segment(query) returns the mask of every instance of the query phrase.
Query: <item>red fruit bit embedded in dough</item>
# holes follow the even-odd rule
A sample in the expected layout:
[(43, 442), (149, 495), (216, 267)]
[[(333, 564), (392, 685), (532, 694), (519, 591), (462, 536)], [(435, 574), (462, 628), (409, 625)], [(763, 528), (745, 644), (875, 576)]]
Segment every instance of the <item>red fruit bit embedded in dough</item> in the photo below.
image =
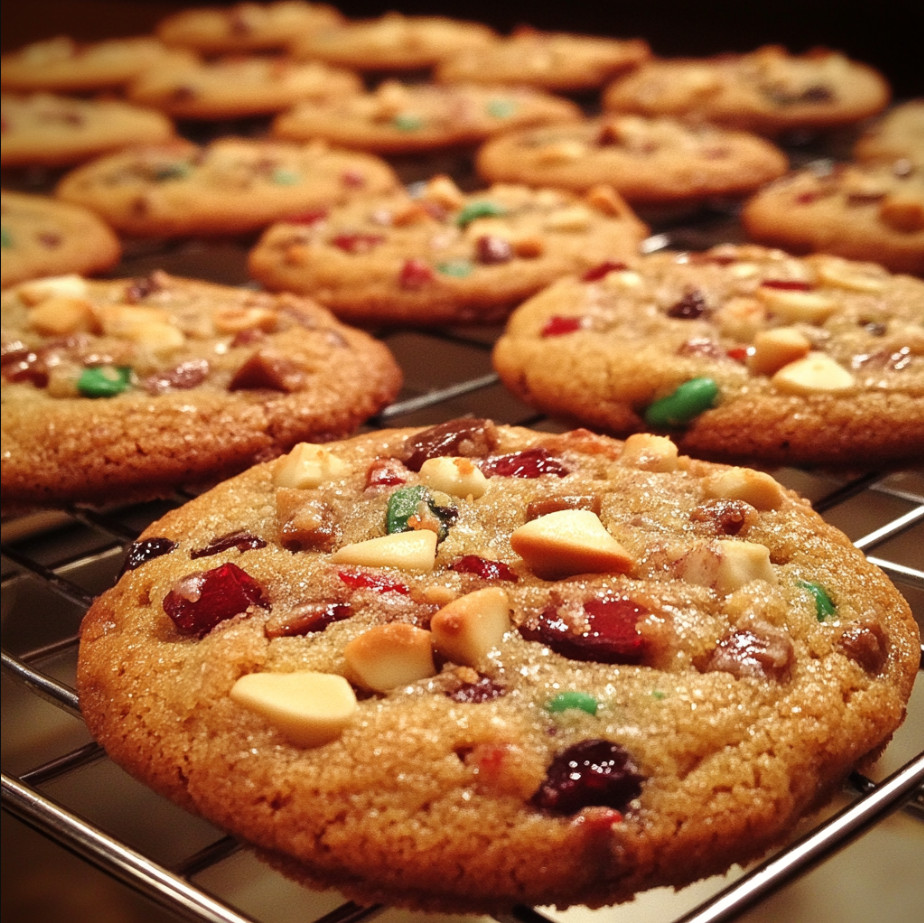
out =
[(345, 233), (334, 236), (330, 241), (332, 245), (348, 253), (368, 253), (385, 240), (384, 236), (380, 234), (364, 233)]
[(518, 580), (517, 574), (504, 562), (486, 559), (475, 555), (464, 555), (450, 565), (450, 569), (456, 572), (474, 575), (486, 580), (500, 580), (514, 582)]
[(779, 290), (796, 291), (808, 291), (813, 287), (810, 283), (799, 280), (789, 280), (767, 279), (760, 282), (763, 287)]
[(409, 289), (422, 287), (432, 282), (436, 278), (433, 269), (423, 261), (415, 259), (408, 259), (404, 263), (399, 274), (399, 283), (402, 288)]
[(481, 470), (487, 476), (504, 476), (528, 479), (537, 478), (544, 475), (554, 475), (562, 478), (570, 472), (560, 460), (549, 453), (546, 448), (536, 447), (519, 452), (487, 459), (480, 463)]
[(617, 261), (606, 261), (587, 270), (581, 276), (581, 281), (588, 282), (599, 281), (611, 272), (624, 270), (628, 268), (625, 263)]
[(543, 327), (540, 334), (543, 338), (566, 335), (582, 329), (584, 325), (583, 318), (577, 317), (568, 317), (556, 315), (550, 318)]
[(258, 582), (235, 564), (227, 563), (211, 570), (191, 574), (183, 578), (163, 599), (163, 609), (181, 632), (204, 636), (222, 621), (244, 613), (253, 606), (267, 609), (271, 606), (265, 598), (263, 588)]
[(380, 575), (361, 572), (338, 571), (338, 577), (342, 582), (355, 589), (370, 589), (380, 592), (395, 592), (408, 596), (411, 590), (404, 584)]
[(189, 556), (193, 559), (216, 554), (234, 548), (240, 551), (265, 547), (266, 541), (244, 530), (238, 530), (214, 539), (202, 548), (191, 551)]

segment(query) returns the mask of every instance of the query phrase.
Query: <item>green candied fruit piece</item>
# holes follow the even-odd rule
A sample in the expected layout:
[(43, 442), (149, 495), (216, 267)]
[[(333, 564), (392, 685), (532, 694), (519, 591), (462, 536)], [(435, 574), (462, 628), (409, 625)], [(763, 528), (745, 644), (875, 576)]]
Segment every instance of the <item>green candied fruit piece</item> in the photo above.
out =
[(504, 119), (512, 117), (515, 113), (517, 109), (517, 104), (514, 100), (507, 98), (497, 98), (489, 101), (485, 107), (489, 115), (495, 118)]
[(412, 528), (407, 521), (418, 512), (423, 502), (439, 522), (438, 533), (438, 540), (442, 541), (448, 534), (449, 523), (456, 512), (452, 507), (439, 506), (424, 485), (400, 487), (389, 496), (386, 512), (386, 532), (390, 534), (408, 531)]
[(271, 179), (274, 184), (287, 186), (296, 185), (301, 181), (301, 177), (299, 173), (293, 170), (285, 168), (276, 168), (271, 175)]
[(704, 411), (714, 406), (719, 392), (717, 383), (711, 378), (702, 377), (688, 380), (680, 385), (674, 392), (652, 403), (645, 412), (645, 423), (658, 427), (675, 427), (687, 424)]
[(817, 621), (821, 622), (832, 616), (836, 615), (837, 610), (835, 605), (825, 589), (821, 585), (814, 582), (802, 580), (798, 580), (797, 585), (808, 591), (814, 598)]
[(8, 228), (4, 227), (0, 231), (0, 245), (4, 249), (12, 248), (14, 244), (12, 234)]
[(470, 275), (474, 268), (472, 263), (467, 260), (452, 260), (439, 263), (436, 266), (437, 271), (441, 274), (458, 278), (464, 278)]
[(181, 162), (166, 164), (156, 167), (153, 174), (155, 181), (164, 181), (174, 179), (180, 179), (188, 176), (191, 171), (189, 164)]
[(99, 398), (115, 396), (127, 390), (130, 384), (131, 374), (131, 368), (122, 366), (118, 367), (96, 367), (84, 369), (78, 379), (77, 386), (79, 392), (82, 396), (92, 398)]
[(502, 206), (486, 200), (472, 202), (464, 207), (456, 217), (455, 222), (460, 227), (464, 227), (474, 220), (483, 217), (502, 216), (506, 214), (506, 209)]
[(411, 132), (419, 130), (424, 126), (424, 121), (422, 117), (416, 114), (410, 113), (403, 113), (395, 116), (393, 120), (394, 127), (401, 131)]
[(596, 716), (599, 705), (598, 701), (591, 695), (578, 691), (567, 691), (559, 694), (549, 701), (546, 707), (551, 713), (558, 713), (572, 709), (577, 709)]

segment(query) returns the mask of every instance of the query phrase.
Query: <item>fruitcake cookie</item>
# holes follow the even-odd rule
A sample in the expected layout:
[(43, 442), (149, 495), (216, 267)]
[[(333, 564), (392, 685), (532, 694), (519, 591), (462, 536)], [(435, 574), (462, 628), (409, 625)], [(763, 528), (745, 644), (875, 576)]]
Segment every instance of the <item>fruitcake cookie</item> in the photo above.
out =
[(43, 196), (3, 190), (0, 194), (0, 211), (2, 215), (2, 260), (0, 264), (0, 285), (5, 288), (16, 283), (42, 276), (68, 273), (91, 274), (109, 269), (119, 261), (122, 247), (115, 233), (93, 213), (83, 208)]
[(222, 7), (192, 7), (169, 14), (159, 21), (155, 29), (156, 35), (167, 45), (191, 49), (209, 55), (243, 52), (285, 51), (295, 37), (343, 21), (343, 15), (331, 5), (302, 0), (274, 0), (274, 2), (242, 2)]
[(479, 143), (500, 132), (528, 126), (579, 120), (583, 116), (580, 108), (570, 100), (531, 88), (482, 86), (474, 84), (410, 84), (387, 78), (369, 92), (303, 102), (276, 117), (271, 132), (278, 137), (299, 140), (321, 137), (337, 145), (384, 154), (403, 154)]
[(493, 29), (483, 23), (437, 15), (408, 15), (395, 11), (389, 11), (378, 17), (347, 20), (339, 24), (317, 30), (292, 42), (291, 51), (296, 57), (321, 60), (332, 64), (362, 71), (391, 71), (402, 72), (428, 70), (449, 55), (467, 48), (481, 46), (496, 40), (498, 36)]
[(489, 182), (518, 182), (583, 191), (598, 183), (610, 183), (631, 203), (688, 204), (714, 198), (743, 196), (787, 171), (788, 157), (770, 141), (753, 134), (705, 124), (691, 126), (670, 118), (648, 118), (632, 115), (612, 115), (559, 125), (533, 127), (506, 132), (485, 142), (476, 154), (476, 170)]
[(122, 233), (143, 236), (219, 235), (252, 232), (282, 218), (396, 188), (398, 181), (393, 169), (378, 157), (363, 152), (335, 149), (320, 141), (302, 144), (227, 136), (200, 147), (188, 141), (133, 149), (95, 160), (68, 173), (57, 186), (58, 197), (94, 209)]
[(759, 190), (744, 203), (740, 217), (747, 235), (755, 241), (783, 247), (793, 252), (828, 252), (849, 258), (875, 261), (894, 271), (924, 275), (924, 159), (917, 166), (907, 159), (890, 163), (846, 163), (824, 164), (816, 169), (810, 166), (793, 172)]
[(4, 168), (32, 166), (53, 167), (68, 166), (133, 145), (162, 143), (176, 137), (175, 127), (171, 119), (159, 111), (114, 99), (87, 99), (44, 92), (26, 94), (2, 93), (3, 132), (0, 136), (0, 163)]
[(78, 276), (47, 277), (6, 289), (2, 295), (2, 511), (80, 503), (112, 503), (135, 497), (166, 495), (179, 486), (211, 483), (256, 462), (282, 453), (303, 439), (323, 441), (348, 434), (395, 397), (402, 375), (390, 352), (376, 340), (341, 324), (315, 302), (289, 295), (278, 296), (156, 273), (144, 278), (90, 281)]
[(510, 35), (488, 44), (463, 50), (441, 61), (434, 70), (434, 77), (439, 80), (454, 82), (474, 82), (522, 85), (555, 91), (574, 91), (597, 90), (619, 73), (632, 69), (650, 58), (652, 52), (647, 42), (641, 39), (622, 39), (574, 33), (544, 31), (529, 27), (520, 27)]
[(620, 435), (647, 429), (670, 433), (684, 452), (717, 460), (777, 465), (868, 466), (920, 462), (924, 455), (924, 282), (910, 276), (892, 275), (877, 264), (852, 262), (828, 254), (799, 258), (760, 246), (728, 244), (699, 253), (661, 252), (602, 266), (549, 287), (516, 310), (494, 350), (495, 367), (509, 390), (539, 409)]
[(24, 91), (43, 90), (59, 92), (87, 92), (119, 88), (149, 67), (170, 67), (188, 60), (188, 54), (169, 48), (152, 36), (135, 36), (101, 40), (96, 42), (79, 42), (70, 37), (62, 35), (32, 43), (5, 54), (0, 59), (0, 85), (5, 90)]
[(909, 160), (920, 169), (924, 169), (924, 98), (910, 100), (895, 106), (869, 125), (854, 145), (853, 154), (858, 161), (891, 161), (903, 159)]
[(246, 840), (283, 871), (313, 886), (335, 887), (354, 900), (453, 912), (505, 912), (519, 904), (604, 905), (654, 886), (679, 886), (754, 858), (786, 838), (800, 818), (826, 801), (857, 762), (879, 751), (902, 720), (919, 660), (919, 631), (907, 604), (882, 572), (803, 500), (763, 473), (685, 458), (667, 438), (639, 434), (622, 443), (581, 430), (554, 436), (469, 418), (422, 430), (387, 430), (328, 445), (301, 444), (284, 457), (252, 469), (155, 522), (131, 545), (121, 580), (94, 602), (82, 625), (76, 688), (89, 729), (115, 761), (157, 791)]
[(891, 89), (885, 77), (871, 66), (829, 49), (814, 49), (804, 54), (792, 54), (779, 45), (768, 45), (746, 54), (726, 54), (705, 58), (656, 58), (614, 81), (602, 94), (603, 109), (654, 116), (697, 117), (711, 122), (772, 135), (801, 129), (826, 129), (853, 124), (881, 112), (890, 101)]
[(192, 62), (186, 67), (147, 70), (125, 88), (127, 97), (137, 103), (158, 109), (176, 118), (195, 119), (229, 119), (276, 114), (304, 100), (314, 106), (327, 99), (359, 92), (363, 87), (360, 77), (352, 71), (327, 65), (321, 62), (297, 62), (285, 57), (242, 55), (201, 62)]
[(566, 192), (500, 184), (478, 192), (464, 193), (446, 176), (433, 177), (416, 195), (403, 190), (382, 196), (368, 196), (343, 206), (270, 226), (249, 254), (250, 275), (271, 289), (308, 293), (344, 319), (363, 323), (464, 324), (497, 322), (508, 315), (511, 307), (558, 277), (609, 259), (635, 253), (649, 230), (610, 187), (599, 187), (582, 196)]

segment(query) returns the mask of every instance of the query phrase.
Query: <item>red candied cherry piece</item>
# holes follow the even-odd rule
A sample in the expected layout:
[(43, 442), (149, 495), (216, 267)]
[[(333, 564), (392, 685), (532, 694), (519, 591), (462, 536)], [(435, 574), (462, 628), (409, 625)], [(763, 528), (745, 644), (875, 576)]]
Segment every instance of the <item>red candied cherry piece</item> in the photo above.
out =
[(577, 633), (553, 606), (543, 611), (536, 627), (522, 626), (520, 630), (525, 639), (542, 642), (562, 656), (573, 660), (615, 664), (628, 664), (641, 662), (647, 651), (646, 639), (637, 631), (637, 621), (648, 612), (644, 607), (628, 599), (589, 599), (583, 606), (588, 628), (584, 633)]
[(487, 476), (504, 476), (530, 479), (549, 474), (563, 477), (569, 473), (566, 466), (543, 447), (536, 447), (519, 452), (487, 459), (480, 463), (481, 470)]
[(380, 592), (397, 592), (408, 596), (411, 590), (404, 584), (381, 575), (359, 572), (338, 571), (338, 578), (348, 586), (355, 589), (370, 589)]
[(567, 335), (583, 328), (583, 319), (579, 317), (568, 317), (556, 315), (549, 318), (540, 332), (540, 336), (545, 338), (549, 337)]
[(459, 558), (450, 565), (450, 569), (456, 572), (470, 574), (489, 580), (501, 580), (513, 582), (518, 582), (518, 576), (508, 565), (501, 561), (491, 560), (475, 555), (469, 554)]
[(624, 262), (616, 261), (607, 261), (590, 268), (583, 273), (581, 277), (581, 281), (588, 282), (599, 281), (611, 272), (624, 270), (628, 268)]
[(778, 290), (797, 291), (808, 291), (813, 287), (810, 283), (800, 280), (766, 279), (759, 284), (764, 287)]
[(385, 240), (384, 236), (380, 234), (368, 233), (342, 233), (330, 238), (330, 244), (348, 253), (368, 253)]
[(436, 278), (433, 269), (426, 263), (418, 259), (406, 259), (402, 267), (399, 276), (399, 283), (402, 288), (416, 288), (424, 286), (430, 283)]
[(235, 564), (227, 563), (210, 570), (189, 575), (181, 580), (163, 599), (163, 608), (180, 631), (202, 637), (222, 621), (243, 613), (253, 606), (269, 609), (270, 605), (265, 599), (262, 586), (253, 578)]

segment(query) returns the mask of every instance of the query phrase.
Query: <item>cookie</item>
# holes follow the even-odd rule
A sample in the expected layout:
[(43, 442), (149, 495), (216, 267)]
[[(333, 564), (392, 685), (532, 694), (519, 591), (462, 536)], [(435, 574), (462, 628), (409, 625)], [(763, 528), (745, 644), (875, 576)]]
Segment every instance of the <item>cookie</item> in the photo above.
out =
[(494, 364), (505, 386), (528, 403), (549, 413), (620, 435), (652, 428), (671, 435), (684, 452), (715, 460), (777, 465), (848, 467), (919, 463), (924, 456), (924, 282), (911, 276), (890, 274), (877, 264), (854, 262), (826, 254), (800, 258), (760, 246), (728, 244), (697, 253), (659, 252), (604, 266), (551, 286), (516, 310), (494, 349)]
[(0, 86), (4, 90), (27, 92), (40, 90), (65, 93), (88, 92), (120, 88), (148, 67), (168, 67), (188, 61), (188, 54), (167, 47), (152, 36), (133, 36), (89, 42), (79, 42), (68, 36), (61, 35), (49, 39), (39, 40), (0, 56)]
[(636, 252), (648, 229), (612, 189), (601, 187), (583, 195), (504, 184), (465, 194), (446, 176), (432, 178), (417, 195), (403, 191), (363, 199), (295, 221), (281, 222), (269, 227), (249, 254), (249, 273), (269, 289), (309, 293), (343, 319), (360, 323), (466, 324), (495, 322), (507, 316), (512, 306), (563, 274), (576, 272), (599, 261)]
[(0, 163), (5, 168), (70, 166), (121, 149), (139, 144), (155, 144), (172, 140), (176, 134), (173, 121), (161, 112), (115, 99), (87, 99), (44, 92), (25, 94), (3, 93), (2, 98), (3, 132), (0, 136)]
[(826, 801), (857, 762), (882, 747), (902, 720), (920, 656), (919, 632), (908, 605), (883, 573), (805, 501), (761, 472), (692, 460), (663, 437), (639, 435), (623, 443), (583, 431), (552, 435), (469, 418), (422, 430), (387, 430), (328, 445), (305, 444), (218, 487), (151, 525), (130, 547), (122, 579), (93, 603), (82, 625), (76, 686), (88, 728), (118, 764), (156, 790), (255, 846), (272, 864), (311, 886), (335, 887), (355, 901), (454, 912), (507, 913), (520, 904), (606, 905), (655, 886), (678, 886), (755, 858), (790, 835), (800, 818)]
[(341, 22), (344, 16), (333, 6), (300, 0), (275, 0), (275, 2), (243, 2), (220, 7), (189, 7), (164, 16), (155, 27), (156, 36), (168, 46), (186, 48), (209, 55), (243, 52), (285, 51), (296, 37), (320, 28)]
[(125, 88), (127, 97), (137, 103), (155, 108), (175, 118), (192, 119), (229, 119), (271, 115), (285, 110), (299, 102), (315, 105), (340, 96), (359, 92), (363, 87), (361, 79), (354, 72), (316, 62), (297, 62), (285, 57), (240, 55), (213, 60), (190, 63), (188, 67), (148, 70)]
[(394, 79), (385, 79), (372, 91), (322, 100), (304, 101), (276, 117), (271, 130), (275, 136), (295, 140), (306, 140), (319, 137), (337, 145), (384, 154), (408, 154), (476, 144), (498, 133), (520, 127), (579, 120), (582, 116), (580, 108), (570, 100), (532, 88), (487, 86), (468, 84), (405, 83)]
[(748, 237), (759, 242), (780, 246), (797, 253), (828, 252), (849, 258), (875, 261), (894, 271), (924, 275), (924, 161), (915, 167), (908, 159), (891, 163), (824, 163), (815, 168), (811, 166), (792, 172), (759, 190), (744, 203), (740, 217)]
[(329, 313), (310, 300), (173, 277), (160, 271), (143, 278), (90, 281), (78, 276), (49, 277), (8, 288), (2, 293), (3, 338), (2, 511), (78, 503), (107, 504), (138, 497), (169, 495), (176, 487), (209, 483), (287, 450), (303, 439), (324, 441), (348, 434), (397, 395), (401, 372), (386, 346), (337, 322)]
[(16, 283), (46, 275), (56, 275), (70, 273), (91, 274), (112, 268), (121, 258), (121, 245), (115, 233), (91, 211), (47, 197), (4, 190), (0, 194), (0, 211), (2, 215), (2, 246), (3, 258), (0, 264), (0, 285), (5, 288)]
[(904, 159), (912, 162), (920, 169), (924, 169), (924, 98), (908, 100), (893, 107), (865, 128), (853, 147), (853, 157), (860, 161), (892, 161)]
[(641, 39), (622, 39), (565, 32), (546, 31), (521, 26), (510, 35), (488, 44), (463, 50), (441, 61), (434, 70), (435, 79), (453, 82), (473, 82), (524, 85), (552, 91), (580, 91), (597, 90), (619, 73), (632, 69), (650, 58), (652, 52), (647, 42)]
[(378, 157), (363, 152), (334, 149), (322, 142), (298, 143), (223, 136), (202, 147), (182, 140), (174, 144), (132, 149), (92, 161), (63, 176), (55, 192), (60, 198), (94, 209), (122, 233), (140, 236), (224, 235), (252, 232), (283, 218), (394, 188), (398, 181), (393, 169)]
[(368, 72), (405, 72), (429, 70), (445, 57), (466, 48), (482, 46), (497, 39), (494, 29), (480, 22), (439, 15), (408, 15), (395, 11), (389, 11), (378, 17), (348, 20), (336, 25), (317, 30), (292, 42), (291, 51), (296, 57), (321, 60), (331, 64)]
[(886, 78), (874, 68), (834, 50), (819, 48), (797, 55), (778, 45), (766, 45), (752, 52), (701, 58), (655, 58), (616, 80), (603, 91), (602, 104), (605, 110), (660, 116), (695, 118), (770, 135), (807, 129), (823, 130), (857, 123), (882, 111), (890, 101), (891, 89)]
[(610, 115), (574, 123), (527, 128), (503, 133), (485, 142), (476, 153), (476, 170), (488, 182), (517, 182), (582, 191), (602, 182), (612, 185), (632, 204), (693, 204), (716, 198), (744, 196), (787, 171), (789, 163), (784, 152), (768, 140), (753, 134), (706, 124), (691, 125), (669, 118), (649, 118), (631, 115)]

